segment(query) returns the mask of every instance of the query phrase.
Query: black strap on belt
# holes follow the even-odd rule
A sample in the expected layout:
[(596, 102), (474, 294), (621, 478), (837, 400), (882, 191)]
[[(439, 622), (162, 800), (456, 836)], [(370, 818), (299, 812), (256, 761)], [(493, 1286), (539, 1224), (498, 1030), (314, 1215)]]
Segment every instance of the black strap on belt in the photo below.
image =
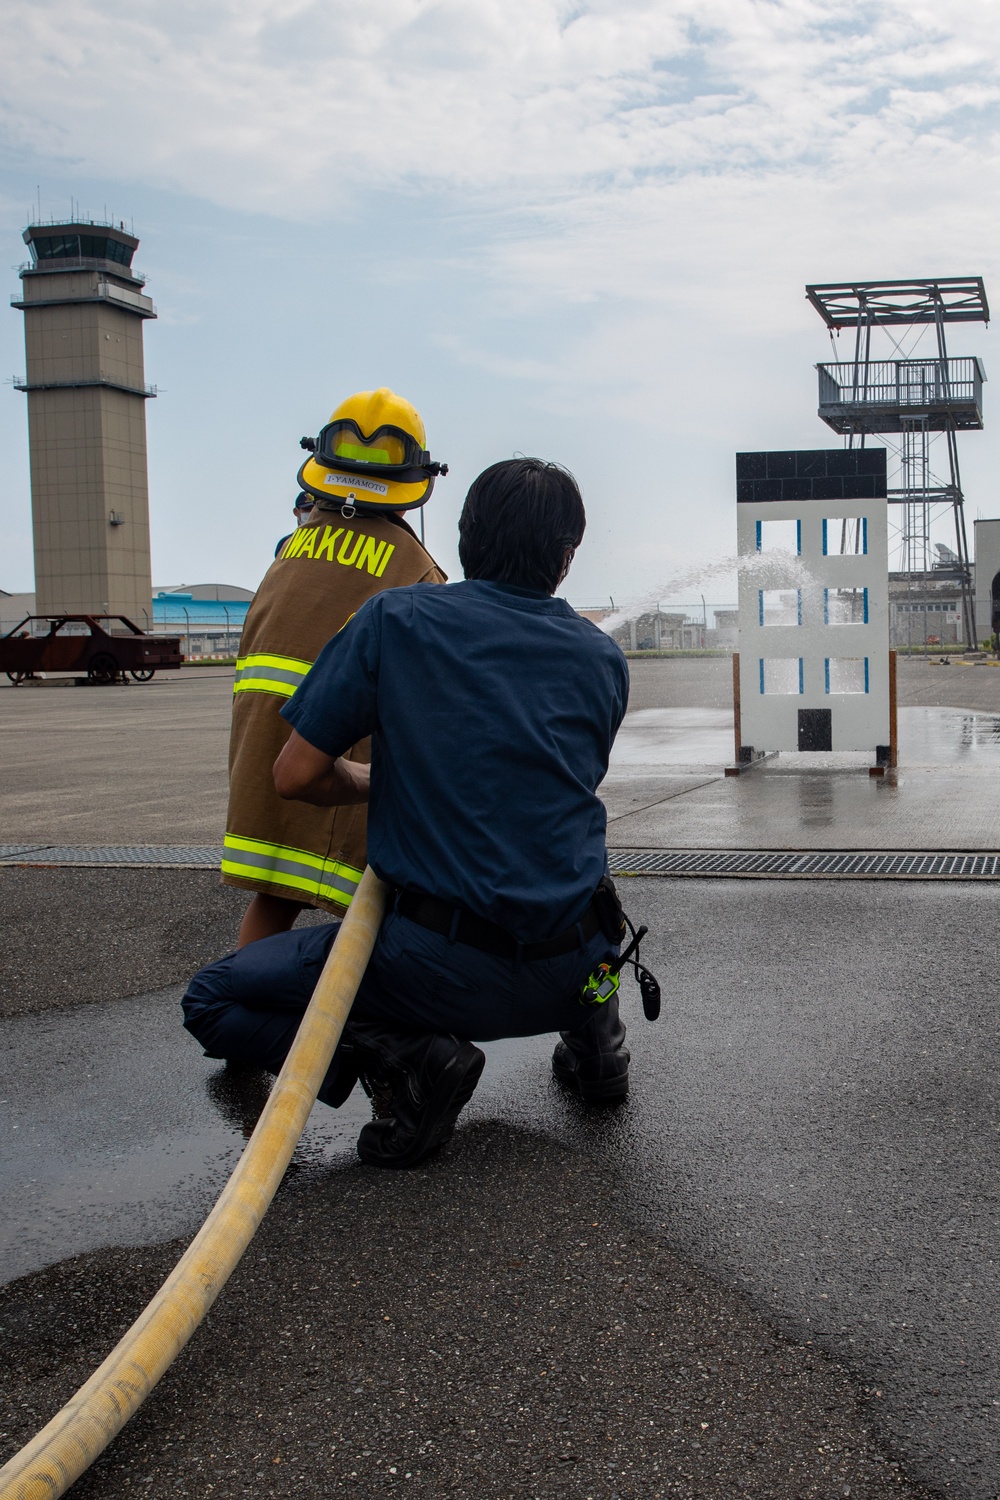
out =
[(549, 939), (521, 944), (515, 937), (500, 926), (440, 899), (417, 892), (403, 890), (398, 892), (395, 901), (395, 910), (404, 917), (455, 942), (461, 943), (498, 957), (531, 962), (565, 955), (583, 947), (600, 929), (601, 924), (592, 901), (578, 923)]

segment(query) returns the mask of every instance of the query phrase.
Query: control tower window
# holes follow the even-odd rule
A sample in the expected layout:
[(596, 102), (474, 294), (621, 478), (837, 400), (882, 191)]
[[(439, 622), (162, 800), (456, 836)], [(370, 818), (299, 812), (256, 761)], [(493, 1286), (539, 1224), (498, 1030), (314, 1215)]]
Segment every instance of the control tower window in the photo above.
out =
[(37, 261), (46, 261), (56, 259), (103, 259), (127, 266), (131, 264), (133, 249), (127, 244), (110, 236), (90, 234), (68, 234), (33, 237), (30, 244)]

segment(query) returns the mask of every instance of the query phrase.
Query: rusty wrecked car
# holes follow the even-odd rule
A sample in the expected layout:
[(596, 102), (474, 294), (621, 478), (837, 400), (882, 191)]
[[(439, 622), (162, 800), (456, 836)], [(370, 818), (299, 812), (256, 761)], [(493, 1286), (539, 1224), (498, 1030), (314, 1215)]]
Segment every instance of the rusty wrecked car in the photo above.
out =
[(157, 670), (178, 670), (183, 662), (179, 637), (149, 635), (124, 615), (61, 614), (48, 616), (28, 615), (0, 639), (0, 668), (15, 685), (43, 673), (73, 673), (98, 685), (127, 681), (129, 677), (138, 682), (149, 681)]

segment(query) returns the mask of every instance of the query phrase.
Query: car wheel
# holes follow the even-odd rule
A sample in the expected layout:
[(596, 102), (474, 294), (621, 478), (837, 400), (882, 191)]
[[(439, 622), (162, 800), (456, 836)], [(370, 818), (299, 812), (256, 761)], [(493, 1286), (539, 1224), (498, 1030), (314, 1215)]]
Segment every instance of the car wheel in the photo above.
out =
[(116, 659), (108, 653), (101, 653), (92, 658), (88, 668), (88, 676), (91, 681), (97, 684), (110, 684), (115, 682), (121, 674), (121, 670)]
[(130, 674), (134, 681), (139, 682), (149, 682), (153, 677), (155, 672), (155, 668), (141, 668), (139, 669), (131, 669)]

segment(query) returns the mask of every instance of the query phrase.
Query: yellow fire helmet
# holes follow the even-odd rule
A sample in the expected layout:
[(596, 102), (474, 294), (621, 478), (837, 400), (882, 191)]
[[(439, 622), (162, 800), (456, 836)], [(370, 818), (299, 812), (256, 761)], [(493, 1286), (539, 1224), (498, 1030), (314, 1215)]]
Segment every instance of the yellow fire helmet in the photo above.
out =
[(448, 465), (432, 462), (425, 448), (425, 426), (414, 406), (387, 388), (353, 394), (335, 410), (317, 438), (301, 438), (301, 444), (309, 453), (298, 474), (299, 486), (320, 499), (329, 498), (349, 512), (400, 512), (423, 505), (433, 489), (435, 476), (448, 474)]

